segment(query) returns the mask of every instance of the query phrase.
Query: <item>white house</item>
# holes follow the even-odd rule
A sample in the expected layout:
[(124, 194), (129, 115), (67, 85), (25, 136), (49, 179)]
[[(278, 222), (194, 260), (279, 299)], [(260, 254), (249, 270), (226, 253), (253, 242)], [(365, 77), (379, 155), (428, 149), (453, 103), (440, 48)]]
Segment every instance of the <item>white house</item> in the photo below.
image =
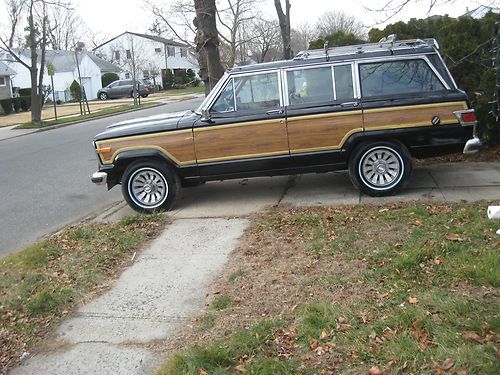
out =
[(138, 79), (151, 79), (157, 85), (163, 85), (166, 74), (166, 69), (174, 72), (179, 69), (185, 70), (190, 69), (197, 73), (199, 69), (196, 57), (191, 48), (187, 45), (157, 36), (130, 32), (125, 32), (94, 48), (96, 55), (122, 68), (123, 72), (120, 78), (124, 79), (131, 78), (135, 66), (136, 75)]
[[(54, 69), (54, 75), (53, 77), (56, 100), (67, 101), (71, 99), (69, 87), (74, 80), (79, 81), (79, 76), (81, 77), (81, 81), (88, 99), (96, 99), (98, 90), (102, 88), (101, 77), (103, 73), (110, 72), (121, 73), (120, 68), (111, 64), (88, 52), (60, 51), (46, 50), (46, 63), (43, 81), (43, 85), (52, 87), (51, 78), (48, 74), (47, 65), (52, 65)], [(17, 72), (12, 81), (12, 86), (20, 88), (31, 88), (30, 71), (20, 63), (10, 54), (5, 52), (0, 52), (0, 61), (2, 61)], [(29, 65), (31, 64), (31, 51), (28, 49), (13, 49), (13, 52), (24, 62)], [(80, 76), (78, 73), (78, 67), (80, 71)]]

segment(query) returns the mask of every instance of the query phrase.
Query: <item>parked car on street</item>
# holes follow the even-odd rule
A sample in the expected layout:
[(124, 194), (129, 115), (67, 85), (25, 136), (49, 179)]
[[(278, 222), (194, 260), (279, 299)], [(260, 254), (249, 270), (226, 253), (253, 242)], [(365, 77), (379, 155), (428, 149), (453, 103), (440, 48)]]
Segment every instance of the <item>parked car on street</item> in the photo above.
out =
[[(97, 92), (97, 96), (100, 100), (104, 100), (123, 97), (133, 97), (134, 92), (133, 87), (133, 79), (126, 79), (124, 80), (117, 80), (111, 83)], [(151, 85), (145, 83), (141, 80), (137, 80), (138, 87), (138, 91), (136, 91), (136, 96), (147, 97), (152, 90), (153, 89)]]
[(412, 158), (422, 158), (459, 152), (472, 153), (480, 148), (481, 142), (475, 135), (476, 116), (465, 93), (458, 89), (440, 55), (436, 40), (415, 40), (397, 41), (391, 39), (378, 43), (301, 52), (292, 60), (237, 67), (225, 73), (197, 110), (121, 122), (112, 125), (93, 139), (99, 162), (99, 169), (92, 177), (93, 183), (106, 184), (110, 188), (121, 183), (123, 195), (131, 207), (138, 211), (147, 212), (171, 208), (181, 185), (192, 185), (212, 180), (329, 171), (347, 169), (354, 185), (364, 193), (375, 196), (392, 195), (404, 187), (412, 173)]

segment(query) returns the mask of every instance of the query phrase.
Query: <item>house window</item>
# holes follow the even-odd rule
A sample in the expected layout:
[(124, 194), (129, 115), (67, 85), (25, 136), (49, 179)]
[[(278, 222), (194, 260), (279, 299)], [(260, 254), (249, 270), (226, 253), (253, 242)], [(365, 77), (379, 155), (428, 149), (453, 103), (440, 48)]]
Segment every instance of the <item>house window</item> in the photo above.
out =
[(125, 79), (129, 79), (130, 77), (130, 73), (125, 73)]
[(131, 59), (132, 58), (131, 51), (132, 50), (126, 50), (126, 57), (127, 59)]
[(114, 54), (115, 60), (120, 60), (120, 51), (114, 51)]
[(180, 48), (180, 53), (181, 57), (187, 57), (187, 48), (183, 47)]
[(169, 57), (175, 57), (175, 47), (173, 46), (167, 46), (167, 53)]
[(6, 81), (5, 76), (0, 76), (0, 86), (6, 86)]
[(155, 52), (157, 53), (161, 53), (161, 48), (155, 48)]

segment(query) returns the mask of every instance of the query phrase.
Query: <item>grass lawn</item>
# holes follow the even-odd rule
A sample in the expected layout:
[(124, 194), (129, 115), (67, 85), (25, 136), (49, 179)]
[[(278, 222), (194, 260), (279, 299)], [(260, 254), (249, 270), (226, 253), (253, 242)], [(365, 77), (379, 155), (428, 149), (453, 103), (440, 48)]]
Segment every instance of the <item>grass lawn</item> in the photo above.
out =
[(166, 224), (166, 217), (160, 214), (147, 216), (140, 215), (128, 217), (115, 224), (104, 223), (100, 224), (95, 223), (75, 225), (25, 249), (0, 259), (0, 374), (4, 374), (10, 368), (19, 362), (19, 358), (24, 351), (31, 351), (64, 317), (72, 313), (79, 303), (103, 293), (124, 268), (132, 263), (133, 254), (143, 249), (146, 242), (159, 234)]
[(378, 206), (363, 205), (339, 207), (305, 208), (282, 207), (273, 209), (257, 217), (232, 255), (223, 275), (214, 283), (206, 310), (183, 328), (175, 339), (163, 343), (163, 350), (169, 357), (158, 374), (286, 374), (297, 373), (312, 374), (363, 373), (376, 374), (423, 373), (500, 374), (499, 337), (500, 236), (494, 234), (500, 223), (486, 219), (487, 202), (472, 204), (433, 204), (413, 203)]
[(57, 120), (42, 121), (41, 125), (35, 125), (31, 123), (25, 123), (20, 125), (15, 128), (20, 129), (30, 129), (41, 128), (49, 126), (62, 124), (76, 121), (94, 118), (116, 113), (122, 112), (127, 110), (143, 108), (149, 106), (159, 104), (159, 102), (147, 102), (137, 106), (130, 104), (120, 105), (115, 107), (98, 110), (89, 114), (83, 115), (60, 118)]

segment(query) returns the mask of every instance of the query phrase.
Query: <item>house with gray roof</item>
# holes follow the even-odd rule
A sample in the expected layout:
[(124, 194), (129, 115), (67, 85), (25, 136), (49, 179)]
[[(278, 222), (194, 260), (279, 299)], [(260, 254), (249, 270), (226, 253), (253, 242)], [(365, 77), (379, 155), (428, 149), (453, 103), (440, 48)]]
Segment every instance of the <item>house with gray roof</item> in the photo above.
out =
[(167, 70), (174, 73), (178, 70), (185, 70), (190, 69), (197, 73), (199, 69), (196, 55), (190, 46), (163, 37), (126, 31), (100, 45), (93, 50), (96, 55), (115, 65), (119, 66), (122, 70), (120, 78), (125, 79), (132, 78), (133, 70), (135, 70), (137, 79), (150, 79), (156, 85), (162, 86), (165, 78)]
[[(48, 74), (47, 70), (47, 66), (51, 64), (54, 69), (54, 75), (53, 77), (56, 100), (67, 101), (71, 99), (69, 87), (74, 80), (79, 81), (78, 67), (80, 71), (81, 81), (88, 99), (96, 99), (98, 90), (102, 87), (101, 78), (102, 74), (109, 72), (120, 74), (121, 70), (119, 67), (106, 61), (91, 53), (84, 51), (82, 52), (46, 50), (46, 63), (43, 84), (47, 86), (52, 86), (51, 78)], [(27, 88), (31, 87), (30, 73), (28, 69), (20, 63), (9, 53), (4, 51), (0, 53), (0, 61), (2, 61), (17, 73), (12, 80), (12, 87)], [(24, 62), (29, 65), (31, 64), (31, 51), (28, 49), (13, 49), (13, 52)]]

